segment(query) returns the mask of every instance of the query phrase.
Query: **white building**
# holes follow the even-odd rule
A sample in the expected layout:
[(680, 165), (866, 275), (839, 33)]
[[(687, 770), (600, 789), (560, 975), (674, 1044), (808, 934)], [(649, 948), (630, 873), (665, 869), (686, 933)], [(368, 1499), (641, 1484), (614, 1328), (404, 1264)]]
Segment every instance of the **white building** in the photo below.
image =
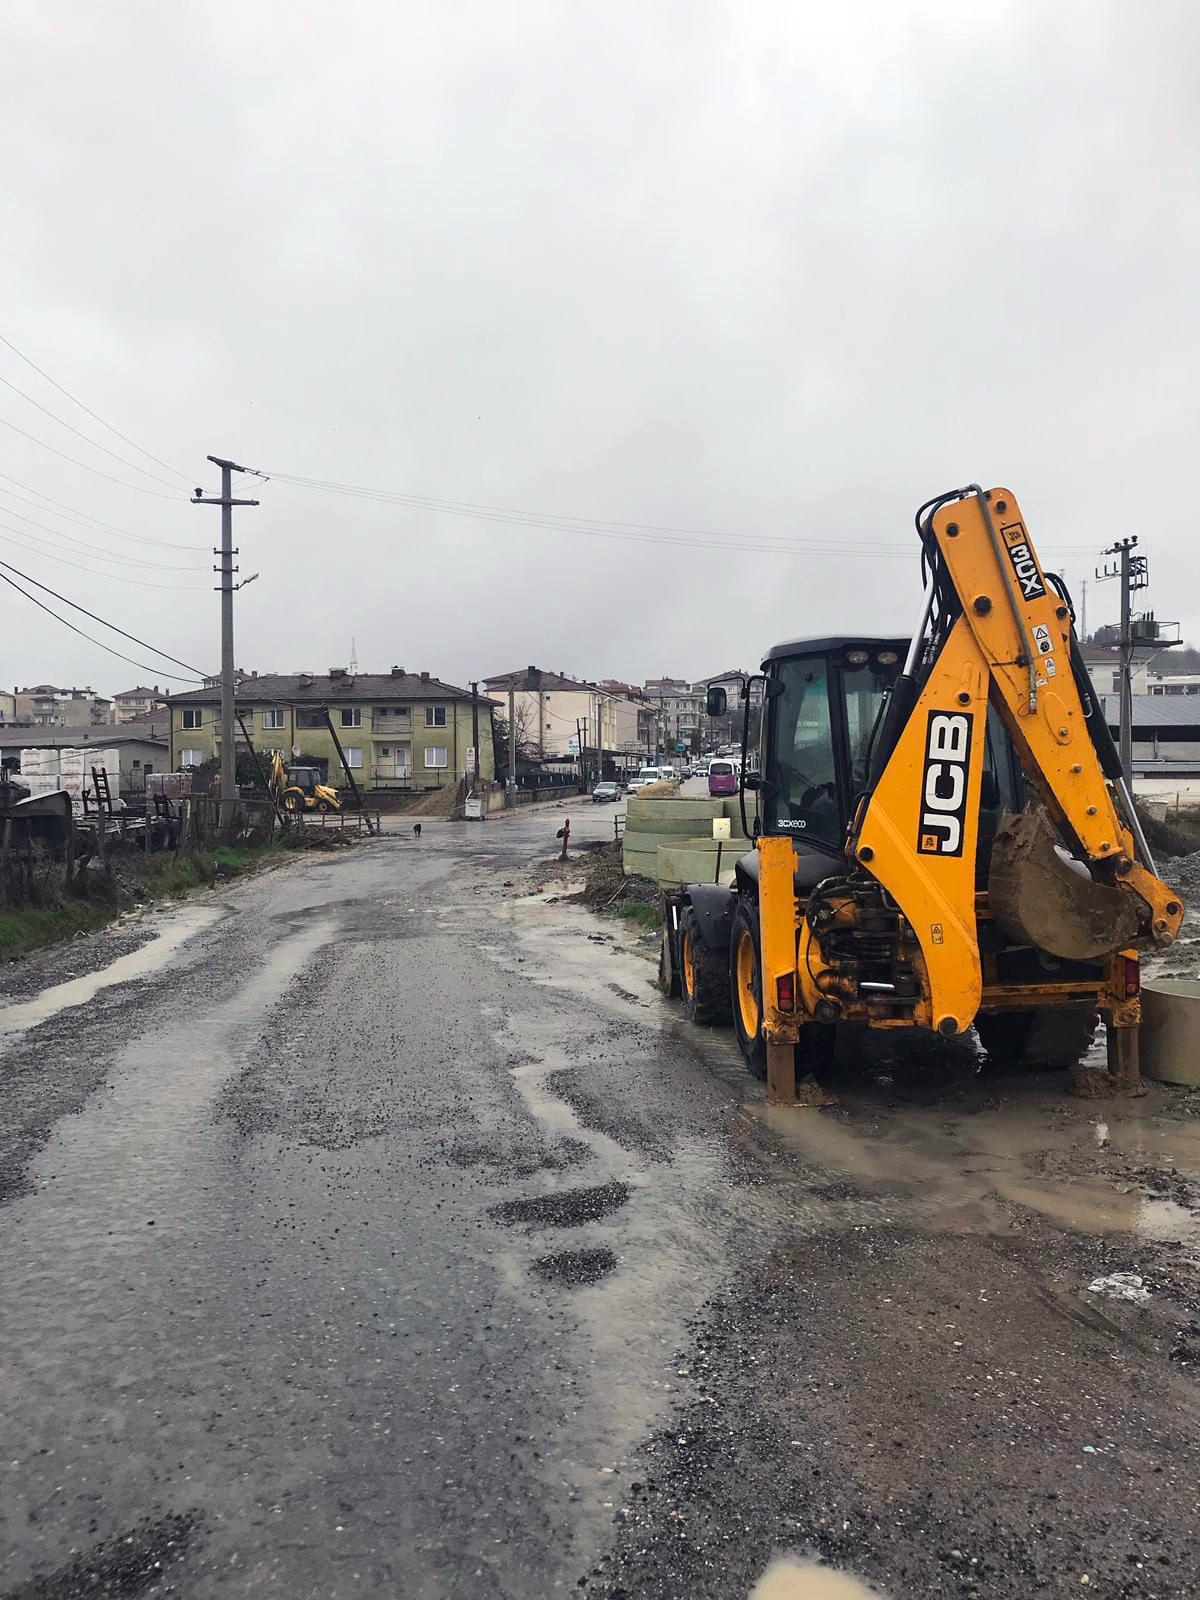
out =
[[(485, 679), (483, 686), (488, 696), (501, 704), (503, 717), (508, 715), (508, 695), (512, 692), (519, 746), (535, 759), (572, 759), (582, 749), (612, 754), (618, 752), (629, 735), (629, 717), (620, 698), (593, 684), (532, 666)], [(636, 713), (634, 709), (632, 726), (636, 729)]]

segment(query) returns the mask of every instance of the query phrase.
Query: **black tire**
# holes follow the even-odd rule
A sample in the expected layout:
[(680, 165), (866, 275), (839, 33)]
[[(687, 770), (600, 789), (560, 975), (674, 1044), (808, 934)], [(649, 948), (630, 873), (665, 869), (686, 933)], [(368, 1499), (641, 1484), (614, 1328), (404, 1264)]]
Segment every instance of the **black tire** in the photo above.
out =
[(322, 814), (328, 814), (332, 809), (329, 801), (323, 799), (318, 802), (317, 810)]
[(291, 813), (299, 813), (303, 811), (304, 807), (303, 797), (297, 793), (285, 793), (282, 800), (283, 809)]
[(726, 954), (723, 949), (710, 949), (700, 938), (695, 910), (689, 906), (683, 909), (680, 921), (679, 939), (681, 992), (690, 1020), (694, 1023), (707, 1026), (727, 1024), (730, 1020), (730, 989)]
[(992, 1065), (999, 1067), (1032, 1070), (1070, 1070), (1085, 1057), (1092, 1045), (1098, 1020), (1097, 1013), (1059, 1008), (1037, 1009), (977, 1016), (975, 1029)]
[[(767, 1079), (767, 1048), (762, 1026), (761, 971), (757, 904), (740, 897), (734, 912), (729, 959), (729, 984), (730, 1006), (740, 1049), (750, 1074), (762, 1081)], [(824, 1072), (833, 1062), (836, 1029), (832, 1025), (809, 1022), (801, 1026), (794, 1051), (797, 1078)], [(748, 984), (738, 961), (753, 957)]]
[(728, 979), (729, 1004), (740, 1049), (749, 1072), (760, 1081), (767, 1077), (766, 1041), (762, 1031), (761, 966), (756, 902), (739, 896), (735, 909), (731, 931)]

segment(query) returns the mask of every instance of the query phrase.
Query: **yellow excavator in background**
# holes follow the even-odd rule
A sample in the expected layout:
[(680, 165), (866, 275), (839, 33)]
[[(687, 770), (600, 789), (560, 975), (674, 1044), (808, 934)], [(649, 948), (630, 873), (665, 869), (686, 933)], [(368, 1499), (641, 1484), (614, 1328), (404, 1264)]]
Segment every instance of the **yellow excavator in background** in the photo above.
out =
[(335, 789), (320, 781), (319, 769), (312, 766), (292, 766), (285, 769), (281, 756), (277, 752), (272, 759), (270, 778), (270, 792), (277, 805), (289, 812), (316, 810), (324, 813), (340, 811), (343, 807)]
[[(973, 1026), (989, 1055), (1013, 1064), (1070, 1067), (1084, 1093), (1138, 1092), (1139, 949), (1167, 944), (1179, 935), (1184, 906), (1158, 878), (1116, 749), (1082, 661), (1066, 586), (1041, 566), (1013, 493), (974, 485), (935, 498), (916, 513), (926, 589), (912, 639), (837, 636), (795, 641), (772, 649), (763, 664), (760, 764), (741, 780), (757, 799), (753, 849), (738, 861), (733, 885), (699, 884), (665, 895), (662, 986), (683, 996), (696, 1022), (733, 1021), (746, 1062), (778, 1101), (796, 1100), (796, 1070), (820, 1070), (845, 1024), (959, 1037)], [(1108, 1072), (1084, 1063), (1099, 1016), (1107, 1026)], [(709, 690), (709, 715), (725, 714), (725, 691)]]

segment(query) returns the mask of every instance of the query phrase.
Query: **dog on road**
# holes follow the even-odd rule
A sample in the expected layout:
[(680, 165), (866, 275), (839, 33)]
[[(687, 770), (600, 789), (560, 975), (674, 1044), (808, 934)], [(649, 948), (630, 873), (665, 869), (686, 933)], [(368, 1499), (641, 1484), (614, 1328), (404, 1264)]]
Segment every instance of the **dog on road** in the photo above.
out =
[(420, 822), (413, 825), (413, 833), (416, 838), (420, 839), (422, 831), (422, 826)]

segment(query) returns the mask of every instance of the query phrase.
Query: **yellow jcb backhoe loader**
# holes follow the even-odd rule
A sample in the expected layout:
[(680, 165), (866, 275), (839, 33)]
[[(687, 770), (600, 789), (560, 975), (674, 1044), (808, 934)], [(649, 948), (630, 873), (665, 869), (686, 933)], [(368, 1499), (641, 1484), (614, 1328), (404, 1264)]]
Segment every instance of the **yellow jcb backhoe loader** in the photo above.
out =
[[(911, 639), (824, 637), (779, 645), (764, 660), (760, 770), (743, 773), (742, 790), (757, 796), (753, 849), (738, 862), (733, 886), (697, 885), (665, 896), (662, 985), (683, 997), (697, 1022), (733, 1021), (746, 1062), (779, 1101), (796, 1098), (796, 1070), (820, 1072), (844, 1023), (891, 1030), (924, 1029), (950, 1039), (974, 1026), (988, 1054), (1020, 1065), (1072, 1067), (1081, 1092), (1138, 1092), (1139, 949), (1175, 940), (1184, 914), (1179, 898), (1158, 879), (1112, 739), (1082, 663), (1066, 586), (1042, 569), (1013, 493), (970, 485), (929, 502), (916, 514), (926, 582), (918, 627)], [(1108, 1071), (1078, 1070), (1100, 1015), (1107, 1026)], [(725, 714), (724, 691), (713, 689), (708, 713)]]
[(293, 766), (285, 769), (280, 755), (276, 753), (272, 759), (270, 782), (271, 793), (277, 804), (287, 811), (296, 812), (315, 809), (323, 812), (340, 811), (343, 807), (335, 789), (321, 782), (319, 770), (311, 766)]

